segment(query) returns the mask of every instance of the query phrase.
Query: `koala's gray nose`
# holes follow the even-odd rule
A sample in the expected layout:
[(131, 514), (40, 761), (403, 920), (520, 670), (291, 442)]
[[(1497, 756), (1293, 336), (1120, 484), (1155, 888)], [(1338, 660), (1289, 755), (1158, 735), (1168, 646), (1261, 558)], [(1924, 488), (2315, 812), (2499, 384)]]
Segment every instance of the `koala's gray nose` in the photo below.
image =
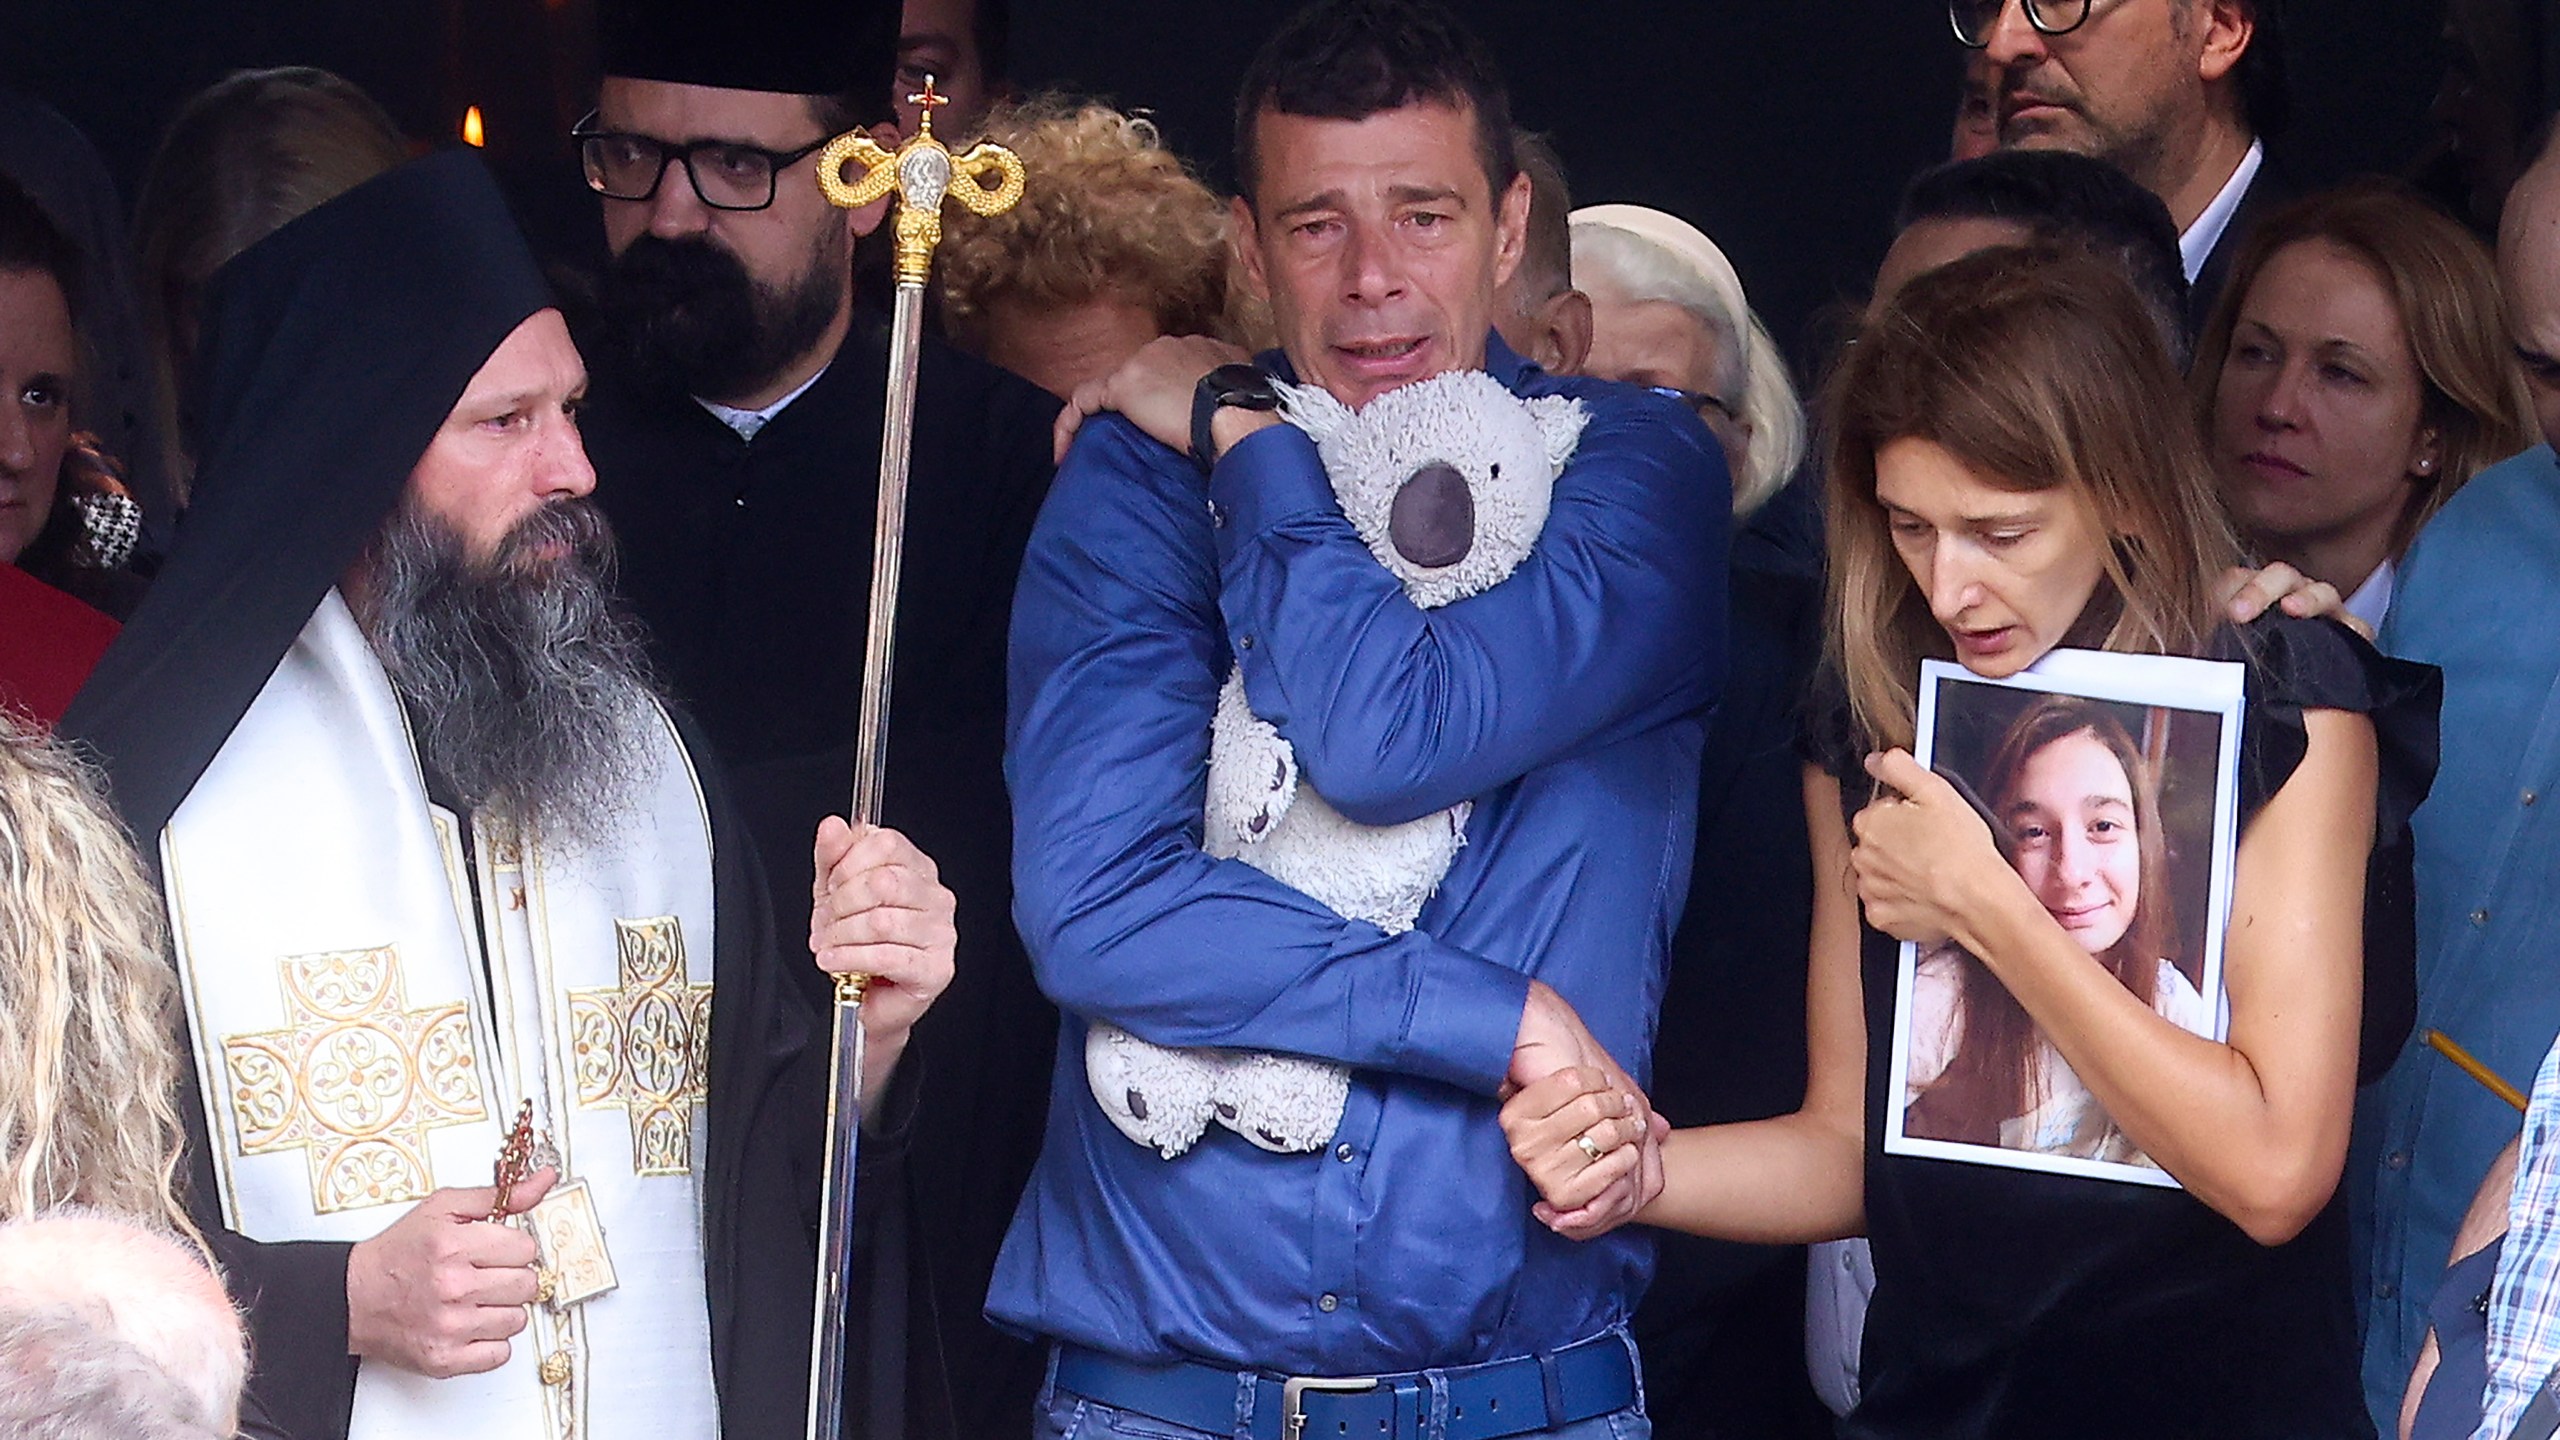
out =
[(1396, 552), (1408, 562), (1422, 568), (1440, 568), (1460, 562), (1472, 548), (1474, 521), (1472, 494), (1463, 475), (1449, 464), (1436, 462), (1416, 471), (1399, 488), (1389, 508), (1389, 537)]

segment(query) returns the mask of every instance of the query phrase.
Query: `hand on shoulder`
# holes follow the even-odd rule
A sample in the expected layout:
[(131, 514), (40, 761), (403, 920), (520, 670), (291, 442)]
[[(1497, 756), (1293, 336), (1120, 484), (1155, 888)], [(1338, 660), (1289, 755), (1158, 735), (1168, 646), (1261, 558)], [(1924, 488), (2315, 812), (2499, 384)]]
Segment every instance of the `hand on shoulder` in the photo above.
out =
[(2300, 619), (2327, 617), (2347, 626), (2369, 641), (2374, 638), (2373, 628), (2346, 608), (2344, 599), (2334, 585), (2311, 579), (2285, 562), (2273, 562), (2257, 570), (2237, 566), (2225, 573), (2217, 589), (2231, 623), (2246, 625), (2273, 609)]
[(1121, 413), (1150, 436), (1180, 453), (1189, 451), (1192, 398), (1200, 380), (1219, 365), (1251, 358), (1245, 351), (1224, 342), (1202, 336), (1164, 336), (1148, 342), (1109, 376), (1080, 385), (1060, 412), (1054, 428), (1054, 458), (1062, 464), (1075, 435), (1087, 417), (1106, 410)]

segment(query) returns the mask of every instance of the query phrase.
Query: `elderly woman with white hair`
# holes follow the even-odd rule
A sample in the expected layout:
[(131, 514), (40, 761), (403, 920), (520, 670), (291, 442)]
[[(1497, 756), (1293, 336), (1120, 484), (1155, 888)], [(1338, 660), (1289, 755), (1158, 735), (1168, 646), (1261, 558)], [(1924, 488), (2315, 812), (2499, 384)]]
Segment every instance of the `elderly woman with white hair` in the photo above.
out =
[(1593, 341), (1584, 373), (1675, 393), (1696, 410), (1722, 443), (1732, 474), (1735, 515), (1748, 516), (1786, 485), (1804, 456), (1807, 425), (1784, 357), (1748, 303), (1740, 279), (1721, 249), (1693, 225), (1660, 211), (1635, 205), (1611, 204), (1581, 208), (1570, 215), (1573, 279), (1592, 302)]
[[(1775, 506), (1806, 451), (1806, 423), (1783, 356), (1749, 306), (1731, 264), (1704, 234), (1673, 216), (1631, 205), (1600, 205), (1571, 212), (1572, 282), (1591, 299), (1593, 342), (1582, 373), (1655, 388), (1690, 403), (1722, 443), (1732, 475), (1735, 522), (1728, 571), (1728, 680), (1701, 753), (1696, 853), (1662, 1003), (1652, 1100), (1676, 1124), (1765, 1118), (1801, 1104), (1804, 1072), (1804, 965), (1812, 903), (1811, 854), (1795, 742), (1798, 706), (1820, 645), (1820, 544), (1805, 486)], [(1779, 1272), (1787, 1253), (1665, 1233), (1654, 1283), (1635, 1321), (1657, 1433), (1771, 1433), (1797, 1404), (1782, 1368), (1765, 1363), (1765, 1337), (1801, 1323), (1801, 1312)]]

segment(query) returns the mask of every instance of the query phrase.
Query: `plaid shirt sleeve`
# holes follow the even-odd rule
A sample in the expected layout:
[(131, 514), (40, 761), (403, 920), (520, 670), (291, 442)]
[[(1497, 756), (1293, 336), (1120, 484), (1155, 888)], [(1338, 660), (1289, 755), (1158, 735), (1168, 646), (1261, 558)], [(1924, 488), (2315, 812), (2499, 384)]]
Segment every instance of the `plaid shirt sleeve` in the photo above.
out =
[(2516, 1177), (2509, 1202), (2509, 1230), (2492, 1289), (2487, 1322), (2488, 1385), (2483, 1397), (2482, 1420), (2472, 1440), (2506, 1440), (2535, 1394), (2560, 1365), (2560, 1043), (2555, 1043), (2538, 1071), (2524, 1124)]

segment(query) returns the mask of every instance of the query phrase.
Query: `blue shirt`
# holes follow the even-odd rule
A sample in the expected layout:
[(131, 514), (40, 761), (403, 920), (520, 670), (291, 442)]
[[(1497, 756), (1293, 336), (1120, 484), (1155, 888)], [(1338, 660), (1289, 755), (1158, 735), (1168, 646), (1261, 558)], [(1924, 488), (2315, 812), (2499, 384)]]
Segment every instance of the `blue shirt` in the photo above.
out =
[[(1629, 1231), (1577, 1245), (1541, 1227), (1497, 1121), (1497, 1102), (1532, 975), (1556, 988), (1640, 1084), (1646, 1076), (1670, 938), (1688, 879), (1702, 730), (1723, 669), (1727, 481), (1709, 433), (1677, 403), (1608, 382), (1548, 378), (1495, 343), (1486, 368), (1517, 393), (1578, 396), (1592, 412), (1531, 557), (1496, 588), (1430, 612), (1415, 607), (1342, 516), (1312, 442), (1292, 425), (1270, 426), (1232, 447), (1206, 485), (1192, 463), (1112, 414), (1089, 420), (1059, 473), (1030, 543), (1013, 611), (1007, 774), (1015, 806), (1017, 919), (1042, 986), (1066, 1011), (1043, 1151), (998, 1261), (987, 1313), (1007, 1326), (1143, 1360), (1185, 1357), (1283, 1373), (1354, 1375), (1479, 1362), (1551, 1349), (1626, 1319), (1650, 1271), (1650, 1242)], [(1391, 939), (1250, 868), (1202, 852), (1204, 778), (1215, 699), (1233, 660), (1241, 660), (1252, 705), (1293, 744), (1307, 782), (1362, 823), (1400, 822), (1473, 798), (1466, 844), (1414, 931)], [(1336, 1142), (1313, 1154), (1269, 1155), (1218, 1126), (1173, 1162), (1119, 1134), (1093, 1101), (1082, 1064), (1087, 1019), (1107, 1019), (1159, 1045), (1243, 1047), (1331, 1059), (1354, 1071)]]
[(2450, 1243), (2491, 1159), (2518, 1132), (2518, 1114), (2423, 1043), (2425, 1029), (2440, 1029), (2514, 1084), (2529, 1081), (2560, 1028), (2560, 712), (2560, 509), (2560, 465), (2549, 446), (2539, 446), (2473, 477), (2427, 525), (2404, 561), (2381, 642), (2387, 652), (2440, 666), (2444, 673), (2440, 766), (2430, 796), (2414, 816), (2419, 992), (2416, 1026), (2398, 1061), (2362, 1099), (2348, 1176), (2368, 1302), (2364, 1363), (2365, 1392), (2378, 1424), (2391, 1434)]

